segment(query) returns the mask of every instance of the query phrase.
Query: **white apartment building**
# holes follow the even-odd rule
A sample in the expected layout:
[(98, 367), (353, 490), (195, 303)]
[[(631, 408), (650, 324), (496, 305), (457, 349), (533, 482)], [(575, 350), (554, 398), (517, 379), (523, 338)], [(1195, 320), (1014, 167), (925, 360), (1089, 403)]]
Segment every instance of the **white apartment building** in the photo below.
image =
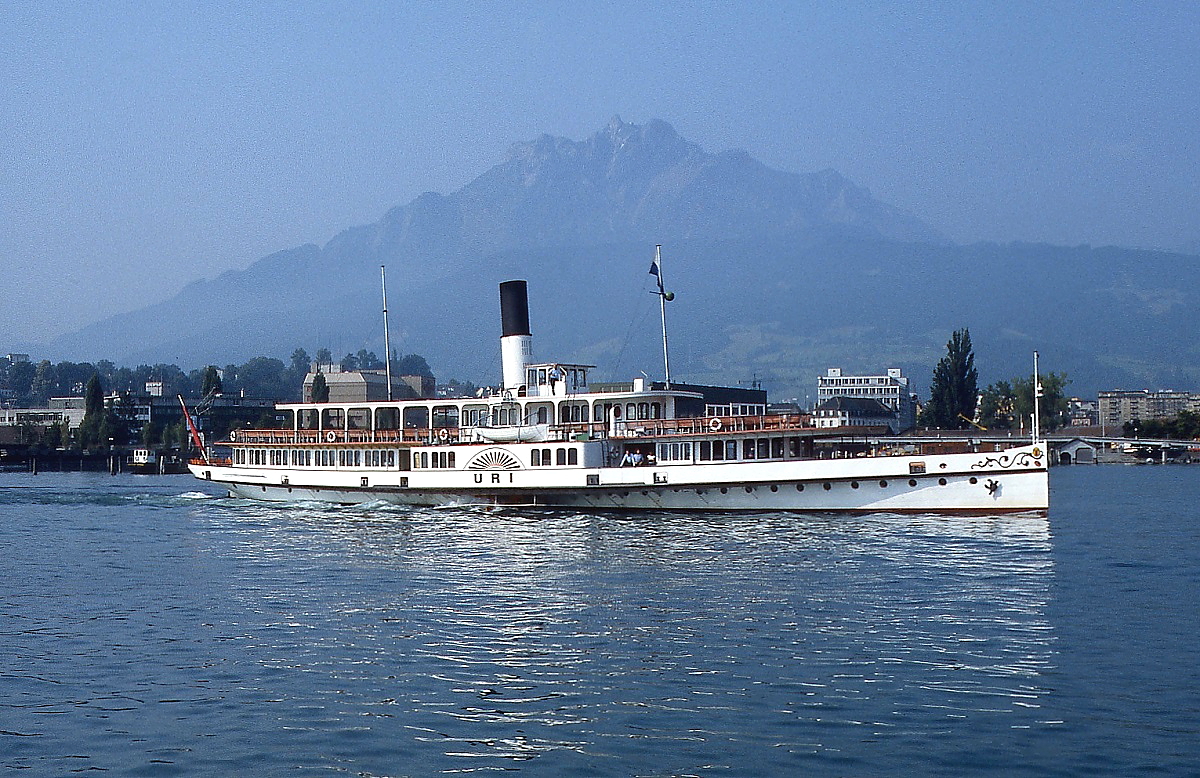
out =
[(885, 375), (844, 375), (841, 368), (828, 368), (826, 375), (818, 378), (818, 405), (838, 397), (876, 400), (896, 413), (893, 431), (902, 432), (915, 427), (917, 402), (909, 387), (909, 379), (904, 376), (900, 368), (889, 368)]

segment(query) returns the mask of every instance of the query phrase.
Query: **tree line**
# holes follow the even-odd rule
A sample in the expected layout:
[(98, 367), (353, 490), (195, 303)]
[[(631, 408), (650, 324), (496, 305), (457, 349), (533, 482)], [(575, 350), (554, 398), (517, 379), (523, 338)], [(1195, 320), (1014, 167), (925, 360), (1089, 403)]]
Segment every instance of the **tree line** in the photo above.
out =
[[(208, 366), (185, 372), (175, 364), (140, 365), (136, 367), (119, 367), (110, 361), (87, 362), (13, 361), (0, 356), (0, 395), (18, 407), (44, 407), (51, 397), (84, 397), (90, 378), (96, 376), (104, 393), (144, 394), (147, 382), (162, 381), (166, 393), (194, 397), (206, 395), (205, 374), (217, 366)], [(303, 381), (314, 361), (322, 365), (336, 364), (343, 370), (384, 369), (385, 365), (374, 353), (366, 350), (347, 354), (336, 363), (328, 349), (319, 349), (312, 358), (304, 348), (296, 348), (286, 362), (280, 359), (260, 356), (241, 364), (230, 364), (221, 369), (221, 391), (280, 401), (300, 401)], [(432, 371), (424, 358), (416, 353), (392, 358), (392, 369), (395, 374), (433, 376)]]
[(1136, 422), (1125, 422), (1123, 430), (1124, 437), (1163, 438), (1177, 440), (1200, 440), (1200, 412), (1185, 410), (1172, 419), (1158, 419), (1140, 420)]
[[(930, 428), (957, 430), (983, 427), (991, 430), (1025, 429), (1030, 425), (1033, 415), (1035, 388), (1033, 376), (1019, 376), (1007, 381), (996, 381), (980, 391), (969, 330), (965, 328), (954, 332), (947, 344), (947, 353), (934, 368), (929, 399), (922, 412), (918, 424)], [(1070, 424), (1069, 400), (1064, 390), (1070, 382), (1066, 374), (1052, 372), (1040, 376), (1039, 425), (1044, 431), (1052, 431)]]

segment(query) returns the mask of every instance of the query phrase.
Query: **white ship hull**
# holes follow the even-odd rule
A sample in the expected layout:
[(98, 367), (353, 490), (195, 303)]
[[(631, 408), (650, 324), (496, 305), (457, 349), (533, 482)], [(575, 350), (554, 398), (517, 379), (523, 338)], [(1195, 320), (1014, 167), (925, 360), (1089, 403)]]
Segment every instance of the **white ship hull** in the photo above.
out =
[(348, 504), (375, 502), (419, 506), (536, 506), (555, 508), (656, 511), (756, 511), (1002, 513), (1046, 510), (1049, 501), (1045, 447), (1029, 445), (1003, 451), (925, 456), (879, 456), (850, 459), (589, 468), (422, 471), (397, 472), (355, 468), (320, 470), (193, 464), (190, 469), (199, 478), (225, 485), (233, 497), (276, 502), (321, 501)]

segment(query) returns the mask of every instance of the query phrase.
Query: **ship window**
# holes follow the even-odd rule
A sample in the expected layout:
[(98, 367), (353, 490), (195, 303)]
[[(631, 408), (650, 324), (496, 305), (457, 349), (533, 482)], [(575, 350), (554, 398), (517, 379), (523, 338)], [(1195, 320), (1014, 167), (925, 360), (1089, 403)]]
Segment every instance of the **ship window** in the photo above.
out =
[(531, 452), (531, 466), (536, 467), (541, 466), (541, 459), (540, 450), (535, 448)]
[(593, 421), (598, 422), (604, 421), (604, 408), (601, 403), (596, 403), (593, 407)]
[(433, 407), (433, 426), (437, 428), (455, 428), (459, 427), (459, 410), (457, 406), (453, 405), (443, 405)]
[(773, 438), (771, 441), (771, 456), (774, 458), (783, 458), (784, 454), (784, 438)]
[(636, 405), (635, 403), (627, 403), (625, 409), (625, 414), (626, 420), (635, 420), (637, 416)]
[(563, 448), (558, 448), (556, 451), (556, 464), (560, 466), (564, 466), (567, 464), (566, 459), (566, 450)]
[(707, 441), (701, 441), (699, 444), (699, 448), (698, 457), (700, 461), (711, 461), (711, 442)]
[(649, 418), (649, 404), (646, 402), (642, 402), (637, 405), (637, 418), (640, 420), (645, 420)]
[(383, 407), (375, 409), (375, 428), (378, 430), (394, 430), (399, 429), (399, 417), (398, 408), (394, 407)]
[(614, 418), (619, 419), (621, 418), (621, 405), (619, 403), (612, 405), (612, 414)]
[(455, 460), (455, 452), (452, 451), (447, 454), (447, 467), (452, 469), (456, 467)]
[(403, 421), (405, 429), (424, 429), (429, 427), (429, 412), (427, 407), (421, 406), (404, 408), (403, 413)]
[(752, 439), (743, 439), (742, 454), (742, 458), (747, 460), (755, 458), (756, 448), (756, 442)]
[(568, 465), (578, 465), (578, 450), (573, 447), (568, 449)]
[(354, 467), (361, 467), (362, 465), (361, 450), (356, 449), (354, 452)]
[(725, 460), (735, 460), (738, 458), (737, 453), (737, 440), (728, 440), (725, 445)]
[(356, 430), (357, 429), (370, 429), (371, 412), (369, 408), (353, 408), (348, 411), (347, 419), (348, 429)]
[(297, 428), (310, 430), (317, 429), (318, 423), (318, 413), (316, 409), (300, 409), (298, 417)]
[(769, 458), (770, 454), (770, 439), (763, 438), (757, 440), (757, 458), (763, 459), (764, 458)]
[(799, 438), (791, 437), (788, 440), (788, 455), (791, 457), (800, 457), (800, 451)]
[(658, 419), (662, 418), (661, 409), (662, 408), (661, 403), (655, 402), (650, 404), (651, 419)]
[(342, 408), (327, 408), (322, 411), (322, 429), (344, 429), (344, 413)]

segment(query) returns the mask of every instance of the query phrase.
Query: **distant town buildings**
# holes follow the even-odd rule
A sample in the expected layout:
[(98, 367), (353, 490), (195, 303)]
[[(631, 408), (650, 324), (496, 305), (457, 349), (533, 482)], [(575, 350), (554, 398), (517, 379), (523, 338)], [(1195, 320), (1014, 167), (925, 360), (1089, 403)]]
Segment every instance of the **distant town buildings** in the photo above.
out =
[(1101, 391), (1098, 396), (1099, 420), (1102, 427), (1111, 432), (1119, 432), (1125, 424), (1145, 420), (1174, 418), (1184, 411), (1200, 412), (1200, 394), (1170, 390), (1121, 390)]
[(856, 418), (881, 418), (874, 408), (868, 405), (837, 407), (826, 405), (829, 401), (839, 398), (873, 400), (889, 410), (891, 417), (885, 424), (895, 433), (906, 431), (915, 427), (917, 414), (917, 397), (910, 391), (908, 378), (904, 376), (900, 368), (889, 368), (885, 375), (845, 375), (841, 368), (828, 368), (826, 375), (818, 378), (817, 411), (823, 408), (828, 413), (823, 417), (817, 415), (817, 419), (824, 419), (826, 423), (817, 426), (840, 426), (833, 422), (839, 419), (850, 419), (852, 411)]
[(1091, 401), (1076, 397), (1071, 397), (1068, 402), (1068, 408), (1070, 416), (1070, 426), (1077, 427), (1092, 427), (1099, 425), (1099, 405), (1097, 401)]
[[(322, 374), (329, 390), (328, 401), (332, 403), (363, 402), (384, 402), (388, 400), (387, 377), (385, 369), (359, 370), (342, 370), (338, 364), (314, 365), (303, 381), (303, 402), (312, 402), (312, 387), (318, 373)], [(432, 376), (407, 375), (402, 376), (392, 375), (392, 399), (430, 398), (436, 396), (436, 382)]]
[(887, 427), (892, 433), (896, 432), (897, 418), (896, 411), (876, 399), (840, 396), (831, 398), (818, 404), (813, 411), (814, 425), (818, 428), (859, 427)]

